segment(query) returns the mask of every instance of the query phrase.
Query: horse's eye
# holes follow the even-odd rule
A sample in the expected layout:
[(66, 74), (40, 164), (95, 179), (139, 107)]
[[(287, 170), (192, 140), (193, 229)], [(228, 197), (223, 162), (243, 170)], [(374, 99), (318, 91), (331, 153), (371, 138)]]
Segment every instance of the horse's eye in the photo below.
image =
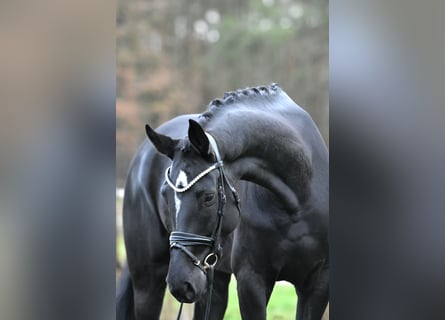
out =
[(207, 205), (208, 204), (214, 200), (215, 198), (215, 194), (213, 193), (206, 193), (204, 196), (204, 201)]

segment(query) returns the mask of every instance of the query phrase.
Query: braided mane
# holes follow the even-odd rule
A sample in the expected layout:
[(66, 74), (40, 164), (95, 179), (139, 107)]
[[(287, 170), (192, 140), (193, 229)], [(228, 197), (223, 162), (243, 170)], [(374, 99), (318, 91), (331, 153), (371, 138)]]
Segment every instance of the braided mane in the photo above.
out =
[(233, 91), (225, 92), (223, 98), (218, 98), (211, 101), (208, 106), (208, 111), (202, 114), (203, 117), (208, 118), (212, 116), (213, 112), (218, 110), (219, 108), (224, 107), (238, 103), (244, 103), (253, 101), (259, 99), (269, 100), (269, 99), (277, 96), (283, 91), (276, 83), (272, 83), (268, 86), (250, 87)]

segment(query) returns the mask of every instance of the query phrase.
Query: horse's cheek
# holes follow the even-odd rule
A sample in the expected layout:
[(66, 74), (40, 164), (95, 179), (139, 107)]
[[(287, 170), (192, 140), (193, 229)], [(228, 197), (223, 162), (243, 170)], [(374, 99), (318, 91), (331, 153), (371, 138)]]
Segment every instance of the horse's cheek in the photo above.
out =
[(165, 229), (169, 232), (173, 231), (173, 223), (172, 216), (166, 205), (164, 204), (159, 212), (160, 212), (160, 219)]

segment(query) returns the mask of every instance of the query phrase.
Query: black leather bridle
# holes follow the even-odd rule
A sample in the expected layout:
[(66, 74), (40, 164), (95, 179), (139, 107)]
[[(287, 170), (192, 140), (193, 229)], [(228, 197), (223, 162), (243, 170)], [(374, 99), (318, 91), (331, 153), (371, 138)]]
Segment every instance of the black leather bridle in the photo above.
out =
[[(214, 272), (214, 268), (221, 256), (222, 250), (220, 239), (221, 230), (224, 213), (224, 208), (226, 203), (225, 184), (229, 187), (233, 195), (238, 212), (241, 214), (240, 207), (240, 199), (236, 190), (232, 185), (225, 174), (222, 160), (215, 140), (210, 134), (206, 133), (214, 153), (217, 161), (210, 167), (202, 172), (185, 187), (179, 188), (173, 184), (170, 178), (170, 173), (171, 167), (167, 168), (165, 175), (166, 181), (175, 192), (184, 192), (190, 189), (196, 182), (209, 173), (214, 170), (218, 170), (219, 174), (217, 185), (218, 200), (217, 213), (217, 221), (214, 229), (210, 237), (190, 233), (175, 231), (171, 232), (170, 237), (170, 249), (179, 249), (191, 259), (194, 265), (201, 269), (206, 274), (207, 280), (207, 297), (205, 319), (209, 319), (210, 307), (212, 296)], [(187, 248), (191, 246), (206, 246), (210, 248), (210, 252), (202, 261)], [(182, 308), (182, 302), (177, 319), (180, 319)]]

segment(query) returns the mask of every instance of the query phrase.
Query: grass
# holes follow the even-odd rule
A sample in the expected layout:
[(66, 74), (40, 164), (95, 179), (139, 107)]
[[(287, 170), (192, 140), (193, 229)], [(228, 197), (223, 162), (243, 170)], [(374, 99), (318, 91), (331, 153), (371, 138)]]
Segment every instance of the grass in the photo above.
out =
[(123, 201), (122, 199), (117, 197), (116, 200), (116, 227), (117, 225), (116, 232), (116, 257), (119, 262), (123, 263), (126, 259), (126, 251), (123, 237), (122, 224), (122, 213)]
[[(276, 283), (267, 308), (267, 319), (279, 320), (284, 319), (295, 319), (296, 309), (297, 297), (293, 286), (281, 283)], [(229, 320), (240, 320), (241, 318), (239, 310), (237, 293), (236, 288), (236, 281), (233, 276), (229, 288), (229, 302), (224, 319)]]

